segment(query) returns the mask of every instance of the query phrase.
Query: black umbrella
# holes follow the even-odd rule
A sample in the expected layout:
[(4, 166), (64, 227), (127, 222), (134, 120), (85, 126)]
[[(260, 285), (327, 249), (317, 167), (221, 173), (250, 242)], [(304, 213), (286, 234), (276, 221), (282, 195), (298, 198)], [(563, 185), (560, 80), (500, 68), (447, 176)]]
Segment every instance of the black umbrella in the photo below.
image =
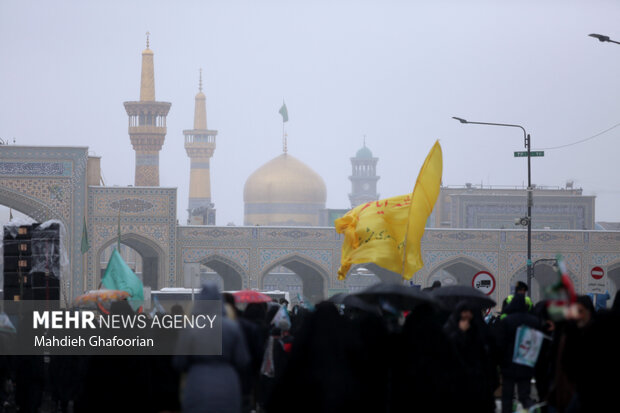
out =
[(495, 301), (485, 294), (470, 286), (464, 285), (453, 285), (434, 289), (430, 294), (438, 300), (444, 309), (453, 310), (457, 307), (459, 303), (464, 301), (476, 308), (484, 309), (493, 307), (496, 303)]
[(342, 303), (346, 308), (351, 308), (378, 315), (380, 315), (381, 311), (377, 305), (371, 304), (365, 301), (359, 297), (354, 295), (347, 295), (344, 299)]
[(398, 309), (403, 310), (409, 310), (421, 304), (436, 304), (435, 300), (431, 295), (416, 288), (411, 287), (407, 287), (401, 284), (383, 283), (379, 283), (371, 286), (360, 292), (355, 295), (372, 304), (380, 304), (384, 301), (389, 303)]
[(342, 304), (343, 304), (344, 299), (349, 295), (345, 293), (340, 292), (342, 293), (337, 293), (327, 299), (326, 301), (337, 305)]

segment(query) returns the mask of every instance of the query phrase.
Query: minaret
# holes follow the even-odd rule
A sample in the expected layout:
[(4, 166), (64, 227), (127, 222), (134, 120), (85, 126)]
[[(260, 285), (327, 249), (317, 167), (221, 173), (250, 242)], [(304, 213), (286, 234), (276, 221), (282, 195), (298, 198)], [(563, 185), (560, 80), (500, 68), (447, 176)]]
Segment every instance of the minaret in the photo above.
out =
[(147, 32), (146, 48), (142, 53), (142, 64), (140, 94), (140, 102), (123, 102), (129, 118), (129, 133), (132, 146), (136, 152), (135, 177), (135, 186), (159, 186), (159, 152), (162, 148), (167, 130), (166, 125), (166, 117), (172, 103), (155, 101), (154, 67), (153, 60), (153, 53), (149, 46), (149, 33)]
[(206, 109), (206, 100), (202, 88), (202, 70), (200, 70), (199, 91), (195, 98), (194, 128), (190, 130), (184, 130), (186, 152), (190, 159), (190, 186), (188, 210), (188, 225), (215, 225), (215, 219), (216, 211), (211, 200), (210, 173), (210, 159), (213, 155), (216, 145), (217, 130), (207, 130)]
[(355, 157), (351, 158), (352, 170), (352, 174), (349, 178), (352, 184), (352, 191), (349, 197), (352, 208), (365, 203), (378, 200), (379, 196), (377, 192), (377, 182), (380, 177), (376, 175), (376, 166), (378, 158), (373, 157), (372, 152), (366, 147), (365, 136), (363, 147), (358, 150)]

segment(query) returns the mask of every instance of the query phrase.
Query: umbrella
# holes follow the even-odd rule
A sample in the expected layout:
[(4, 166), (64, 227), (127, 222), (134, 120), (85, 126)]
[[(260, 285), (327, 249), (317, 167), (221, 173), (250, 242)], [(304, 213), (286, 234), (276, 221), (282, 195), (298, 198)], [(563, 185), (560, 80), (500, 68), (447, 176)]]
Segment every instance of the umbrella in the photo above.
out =
[(387, 302), (401, 310), (409, 310), (421, 304), (435, 304), (435, 300), (431, 295), (416, 288), (408, 287), (401, 284), (383, 283), (379, 283), (371, 286), (355, 294), (355, 295), (372, 304), (379, 304), (383, 301)]
[(438, 300), (445, 309), (450, 310), (454, 310), (460, 302), (465, 301), (477, 308), (484, 309), (493, 307), (496, 303), (495, 301), (485, 294), (470, 286), (464, 285), (455, 285), (451, 286), (441, 287), (432, 291), (430, 294)]
[(269, 296), (260, 292), (252, 290), (242, 290), (231, 293), (233, 294), (236, 303), (256, 303), (271, 302), (272, 298)]
[(130, 295), (128, 292), (120, 290), (93, 290), (86, 293), (77, 297), (74, 303), (77, 306), (87, 306), (92, 304), (95, 305), (101, 303), (105, 303), (115, 301), (123, 300), (127, 299)]
[(326, 301), (338, 305), (343, 304), (344, 299), (349, 295), (345, 293), (336, 293), (327, 299)]
[(344, 297), (342, 304), (347, 308), (351, 308), (359, 310), (377, 315), (381, 315), (381, 311), (377, 305), (373, 305), (354, 295), (348, 295)]

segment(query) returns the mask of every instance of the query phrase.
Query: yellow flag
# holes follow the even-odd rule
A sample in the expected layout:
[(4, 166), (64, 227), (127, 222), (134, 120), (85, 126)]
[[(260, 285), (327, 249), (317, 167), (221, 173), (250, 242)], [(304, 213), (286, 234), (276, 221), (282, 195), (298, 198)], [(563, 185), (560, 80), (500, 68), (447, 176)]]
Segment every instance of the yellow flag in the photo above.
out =
[(426, 222), (438, 197), (441, 180), (442, 164), (441, 146), (436, 142), (427, 157), (418, 176), (413, 194), (402, 195), (361, 205), (353, 209), (335, 222), (337, 232), (345, 234), (341, 256), (341, 264), (338, 274), (342, 281), (353, 264), (373, 263), (388, 270), (402, 274), (404, 278), (408, 279), (423, 266), (420, 245)]
[(421, 240), (424, 233), (426, 223), (431, 213), (439, 195), (442, 178), (443, 157), (441, 147), (437, 140), (428, 155), (420, 171), (413, 191), (412, 200), (409, 212), (408, 227), (406, 239), (406, 252), (404, 269), (402, 274), (404, 279), (411, 279), (414, 273), (424, 266), (421, 254)]

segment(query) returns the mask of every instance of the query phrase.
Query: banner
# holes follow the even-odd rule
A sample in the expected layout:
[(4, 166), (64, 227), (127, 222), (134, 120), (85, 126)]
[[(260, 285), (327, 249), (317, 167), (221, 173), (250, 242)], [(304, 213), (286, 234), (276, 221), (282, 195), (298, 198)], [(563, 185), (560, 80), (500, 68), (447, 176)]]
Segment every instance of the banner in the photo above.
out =
[(533, 368), (537, 361), (544, 337), (542, 332), (526, 326), (521, 326), (517, 328), (512, 362)]

